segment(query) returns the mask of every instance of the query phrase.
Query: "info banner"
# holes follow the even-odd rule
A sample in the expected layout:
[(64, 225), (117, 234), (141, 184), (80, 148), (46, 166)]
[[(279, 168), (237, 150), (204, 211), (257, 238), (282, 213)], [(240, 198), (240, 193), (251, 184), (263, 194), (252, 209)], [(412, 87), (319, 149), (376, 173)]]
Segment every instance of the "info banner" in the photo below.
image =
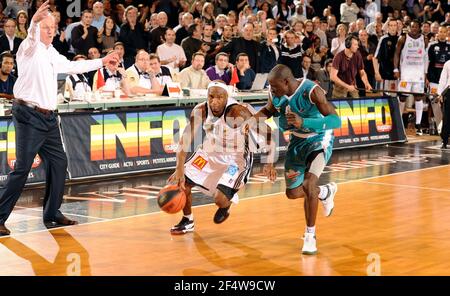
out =
[[(156, 108), (129, 110), (119, 110), (99, 112), (61, 113), (61, 121), (64, 144), (69, 162), (68, 175), (70, 179), (85, 178), (134, 172), (159, 170), (176, 166), (176, 152), (181, 133), (188, 123), (188, 119), (193, 107), (160, 107)], [(357, 99), (340, 99), (331, 101), (342, 121), (342, 127), (334, 131), (335, 137), (334, 148), (338, 149), (396, 142), (405, 142), (406, 138), (399, 110), (398, 100), (385, 97), (373, 97)], [(15, 159), (15, 131), (11, 118), (3, 117), (0, 121), (0, 183), (4, 183), (7, 175), (13, 167)], [(28, 180), (29, 183), (43, 182), (45, 176), (44, 169), (39, 157), (37, 156)], [(281, 133), (277, 128), (275, 117), (267, 122), (279, 136), (277, 139), (278, 151), (285, 152), (289, 139), (289, 132)], [(255, 109), (259, 109), (264, 105), (260, 103), (254, 105)]]

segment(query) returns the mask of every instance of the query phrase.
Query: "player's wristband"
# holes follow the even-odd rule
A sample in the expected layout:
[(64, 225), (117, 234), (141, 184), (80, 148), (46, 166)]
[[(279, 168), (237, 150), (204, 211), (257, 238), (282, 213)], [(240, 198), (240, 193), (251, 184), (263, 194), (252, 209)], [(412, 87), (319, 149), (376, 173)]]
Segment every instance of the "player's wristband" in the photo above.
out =
[(397, 68), (393, 70), (394, 73), (399, 72), (399, 69)]
[(324, 129), (322, 130), (339, 128), (341, 125), (341, 120), (339, 116), (334, 114), (331, 114), (321, 118), (304, 118), (302, 127), (318, 130), (316, 129)]

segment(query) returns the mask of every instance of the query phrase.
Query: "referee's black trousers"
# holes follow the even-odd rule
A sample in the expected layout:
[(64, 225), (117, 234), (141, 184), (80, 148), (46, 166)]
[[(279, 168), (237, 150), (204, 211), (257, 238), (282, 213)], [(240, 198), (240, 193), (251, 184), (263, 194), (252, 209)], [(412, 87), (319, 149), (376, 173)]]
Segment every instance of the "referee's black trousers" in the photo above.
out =
[(447, 145), (448, 143), (450, 132), (450, 90), (447, 95), (444, 99), (443, 122), (441, 133), (441, 137), (444, 145)]
[(32, 108), (14, 103), (12, 111), (15, 128), (16, 150), (16, 160), (13, 171), (9, 174), (5, 185), (0, 192), (0, 224), (4, 224), (8, 218), (22, 192), (36, 155), (39, 154), (45, 168), (46, 174), (46, 192), (44, 198), (43, 220), (56, 220), (62, 218), (63, 216), (59, 209), (61, 205), (64, 192), (65, 179), (67, 167), (67, 158), (63, 146), (59, 124), (59, 119), (56, 113), (52, 113), (45, 115), (37, 111)]

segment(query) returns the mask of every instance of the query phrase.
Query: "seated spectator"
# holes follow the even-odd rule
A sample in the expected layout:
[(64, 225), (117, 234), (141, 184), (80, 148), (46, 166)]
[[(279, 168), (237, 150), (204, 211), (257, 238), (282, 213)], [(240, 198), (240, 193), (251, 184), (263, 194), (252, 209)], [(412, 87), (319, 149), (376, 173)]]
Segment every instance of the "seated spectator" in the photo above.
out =
[(125, 57), (125, 48), (123, 43), (119, 41), (114, 44), (113, 50), (117, 52), (119, 56), (119, 67), (120, 67), (124, 68), (125, 66), (124, 55)]
[(245, 53), (239, 53), (236, 59), (236, 65), (239, 81), (236, 85), (237, 89), (242, 90), (247, 90), (251, 89), (254, 80), (256, 76), (255, 71), (250, 67), (249, 58), (247, 54)]
[(333, 84), (330, 78), (330, 74), (332, 65), (332, 59), (329, 59), (325, 61), (325, 67), (316, 72), (316, 80), (320, 86), (326, 93), (326, 95), (327, 99), (328, 99), (332, 98), (333, 88)]
[(156, 53), (159, 57), (162, 65), (166, 65), (172, 69), (176, 72), (179, 72), (179, 69), (184, 66), (187, 60), (185, 53), (182, 47), (175, 43), (176, 36), (174, 30), (170, 28), (168, 28), (165, 33), (164, 38), (165, 42), (157, 47)]
[[(113, 92), (120, 89), (122, 93), (128, 96), (131, 92), (127, 80), (127, 75), (125, 69), (116, 64), (109, 63), (109, 64), (102, 68), (98, 70), (94, 76), (94, 80), (92, 88), (95, 92), (97, 90), (101, 92)], [(99, 77), (100, 74), (103, 77)]]
[(231, 79), (231, 74), (229, 68), (228, 70), (229, 59), (228, 55), (223, 52), (221, 52), (216, 55), (215, 62), (215, 66), (213, 66), (209, 67), (206, 71), (206, 73), (211, 81), (217, 80), (221, 80), (223, 81), (228, 85)]
[[(106, 18), (104, 14), (104, 6), (102, 2), (100, 1), (98, 1), (93, 4), (92, 12), (93, 10), (93, 17), (92, 26), (96, 27), (100, 32), (102, 27), (103, 29), (106, 19)], [(114, 30), (116, 29), (114, 26)]]
[(281, 53), (276, 43), (278, 42), (278, 34), (276, 29), (268, 29), (267, 34), (267, 39), (261, 43), (260, 50), (261, 50), (260, 55), (260, 73), (269, 73), (274, 66), (276, 65)]
[(311, 69), (311, 65), (312, 61), (311, 57), (307, 55), (304, 55), (302, 59), (302, 67), (303, 77), (308, 79), (311, 80), (315, 80), (315, 74), (313, 69)]
[(119, 35), (117, 31), (116, 30), (116, 25), (114, 21), (111, 17), (106, 17), (103, 25), (99, 31), (98, 30), (98, 35), (97, 37), (100, 44), (102, 54), (106, 55), (109, 51), (113, 50), (114, 44), (118, 41)]
[(74, 49), (76, 54), (80, 54), (87, 55), (90, 48), (95, 47), (99, 47), (100, 45), (97, 38), (98, 31), (96, 27), (91, 26), (92, 21), (93, 17), (92, 11), (86, 10), (82, 12), (81, 24), (74, 28), (73, 29), (71, 35), (72, 40), (71, 43)]
[(205, 54), (201, 52), (193, 53), (192, 60), (192, 65), (182, 70), (179, 75), (179, 80), (181, 87), (185, 88), (200, 89), (206, 89), (210, 81), (206, 73), (203, 68), (205, 61)]
[(127, 78), (129, 82), (130, 90), (132, 94), (145, 94), (152, 93), (161, 94), (163, 89), (157, 79), (155, 75), (151, 72), (150, 63), (150, 57), (148, 53), (144, 50), (139, 50), (136, 56), (136, 60), (135, 64), (126, 70)]
[(91, 59), (91, 60), (100, 58), (101, 56), (99, 49), (97, 47), (93, 47), (88, 50), (88, 58)]
[(0, 97), (11, 99), (13, 98), (13, 88), (16, 78), (13, 74), (12, 71), (14, 67), (14, 57), (11, 52), (6, 52), (0, 53), (0, 63), (1, 67), (0, 76)]
[(4, 29), (4, 33), (5, 34), (0, 37), (0, 52), (9, 51), (14, 55), (16, 54), (19, 47), (23, 39), (19, 38), (15, 36), (16, 25), (16, 21), (13, 19), (9, 19), (5, 22)]
[[(84, 101), (86, 97), (86, 94), (92, 91), (91, 87), (89, 83), (88, 76), (85, 74), (71, 74), (66, 77), (65, 86), (65, 97), (68, 98), (72, 101)], [(87, 57), (83, 55), (78, 55), (73, 58), (74, 61), (83, 60), (87, 60)]]
[(163, 87), (168, 83), (172, 82), (172, 77), (171, 72), (169, 68), (165, 66), (161, 66), (160, 59), (156, 54), (149, 54), (151, 74), (152, 73), (153, 73), (157, 79), (159, 84)]

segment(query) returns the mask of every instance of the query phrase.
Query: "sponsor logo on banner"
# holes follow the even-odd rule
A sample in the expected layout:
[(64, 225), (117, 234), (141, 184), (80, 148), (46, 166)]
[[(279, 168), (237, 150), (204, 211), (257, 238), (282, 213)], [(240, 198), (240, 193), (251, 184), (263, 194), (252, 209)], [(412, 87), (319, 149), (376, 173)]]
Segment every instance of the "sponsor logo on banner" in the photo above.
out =
[(204, 157), (199, 156), (198, 155), (192, 163), (193, 166), (201, 171), (206, 165), (208, 161), (203, 158)]

